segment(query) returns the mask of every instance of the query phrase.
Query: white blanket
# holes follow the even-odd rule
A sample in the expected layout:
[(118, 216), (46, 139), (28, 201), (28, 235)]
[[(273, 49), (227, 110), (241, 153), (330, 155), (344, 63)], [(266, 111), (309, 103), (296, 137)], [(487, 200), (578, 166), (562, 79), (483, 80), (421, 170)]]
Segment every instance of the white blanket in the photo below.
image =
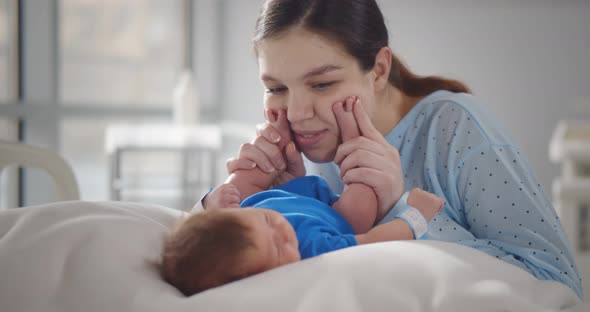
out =
[(441, 311), (590, 311), (569, 288), (557, 282), (539, 281), (524, 271), (473, 249), (454, 244), (432, 241), (404, 241), (360, 246), (331, 253), (270, 271), (187, 298), (160, 279), (157, 268), (164, 237), (181, 212), (160, 206), (115, 202), (63, 202), (53, 204), (9, 210), (0, 212), (0, 312), (23, 311), (86, 311), (142, 311)]

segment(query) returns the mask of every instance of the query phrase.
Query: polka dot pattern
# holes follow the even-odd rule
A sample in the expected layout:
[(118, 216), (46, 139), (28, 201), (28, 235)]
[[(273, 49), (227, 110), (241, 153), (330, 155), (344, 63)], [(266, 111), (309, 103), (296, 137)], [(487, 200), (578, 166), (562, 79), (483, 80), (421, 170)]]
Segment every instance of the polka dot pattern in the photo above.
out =
[[(524, 154), (498, 129), (502, 128), (474, 100), (470, 95), (454, 94), (444, 91), (438, 91), (425, 98), (412, 109), (386, 138), (400, 153), (406, 189), (418, 187), (436, 194), (445, 200), (444, 210), (430, 221), (427, 238), (455, 242), (478, 249), (500, 259), (525, 269), (538, 278), (561, 281), (582, 295), (581, 278), (573, 259), (571, 250), (560, 222), (545, 192), (532, 174)], [(336, 192), (341, 192), (343, 186), (339, 178), (339, 170), (335, 164), (317, 164), (307, 163), (308, 173), (320, 172)], [(384, 221), (392, 218), (396, 211), (391, 211)]]

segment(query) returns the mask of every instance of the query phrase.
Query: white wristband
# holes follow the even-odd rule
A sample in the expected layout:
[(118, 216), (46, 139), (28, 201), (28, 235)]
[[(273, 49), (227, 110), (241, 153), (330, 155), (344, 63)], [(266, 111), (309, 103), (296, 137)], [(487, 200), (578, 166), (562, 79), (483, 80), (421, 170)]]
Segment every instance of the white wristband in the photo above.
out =
[(400, 199), (398, 203), (400, 205), (404, 205), (401, 212), (394, 218), (399, 218), (406, 222), (413, 232), (415, 239), (419, 239), (423, 237), (427, 233), (428, 229), (428, 223), (420, 211), (407, 203), (407, 199), (409, 195), (409, 192), (405, 192)]

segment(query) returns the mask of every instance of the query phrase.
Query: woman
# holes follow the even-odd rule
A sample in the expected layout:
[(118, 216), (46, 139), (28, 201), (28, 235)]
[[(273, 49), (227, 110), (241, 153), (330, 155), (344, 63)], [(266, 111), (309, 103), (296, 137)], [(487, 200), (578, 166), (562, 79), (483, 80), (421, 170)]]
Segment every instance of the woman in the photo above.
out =
[[(445, 199), (445, 209), (431, 221), (426, 238), (454, 242), (473, 247), (528, 271), (539, 279), (554, 280), (567, 284), (582, 298), (581, 280), (563, 229), (549, 200), (536, 180), (519, 148), (503, 133), (462, 83), (438, 77), (417, 77), (401, 63), (388, 46), (388, 33), (378, 6), (374, 0), (269, 0), (264, 4), (257, 22), (254, 43), (262, 82), (266, 88), (265, 113), (268, 123), (258, 128), (258, 136), (254, 142), (242, 145), (238, 158), (227, 161), (228, 172), (257, 167), (267, 172), (279, 170), (275, 185), (306, 174), (322, 175), (338, 193), (344, 184), (363, 183), (373, 188), (378, 198), (381, 223), (388, 221), (397, 214), (397, 204), (405, 190), (417, 187), (433, 193)], [(335, 115), (346, 99), (354, 96), (361, 98), (354, 111), (357, 123), (346, 126), (359, 127), (362, 136), (342, 143)], [(278, 131), (269, 124), (279, 119), (289, 125), (297, 148), (292, 143), (282, 151), (276, 146), (281, 139)], [(276, 113), (286, 109), (286, 115)]]

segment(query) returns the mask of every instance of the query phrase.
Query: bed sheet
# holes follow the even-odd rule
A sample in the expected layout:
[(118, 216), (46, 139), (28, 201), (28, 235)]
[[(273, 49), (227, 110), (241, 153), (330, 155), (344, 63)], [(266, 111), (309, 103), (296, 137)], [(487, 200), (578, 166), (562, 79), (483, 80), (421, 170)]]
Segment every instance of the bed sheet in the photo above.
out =
[(402, 241), (359, 246), (330, 253), (286, 266), (189, 297), (185, 297), (161, 279), (157, 270), (164, 237), (182, 212), (161, 206), (120, 202), (94, 202), (72, 201), (0, 211), (0, 310), (4, 312), (21, 311), (87, 311), (142, 311), (367, 311), (590, 311), (569, 288), (557, 282), (537, 280), (525, 271), (473, 249), (456, 244), (433, 241)]

